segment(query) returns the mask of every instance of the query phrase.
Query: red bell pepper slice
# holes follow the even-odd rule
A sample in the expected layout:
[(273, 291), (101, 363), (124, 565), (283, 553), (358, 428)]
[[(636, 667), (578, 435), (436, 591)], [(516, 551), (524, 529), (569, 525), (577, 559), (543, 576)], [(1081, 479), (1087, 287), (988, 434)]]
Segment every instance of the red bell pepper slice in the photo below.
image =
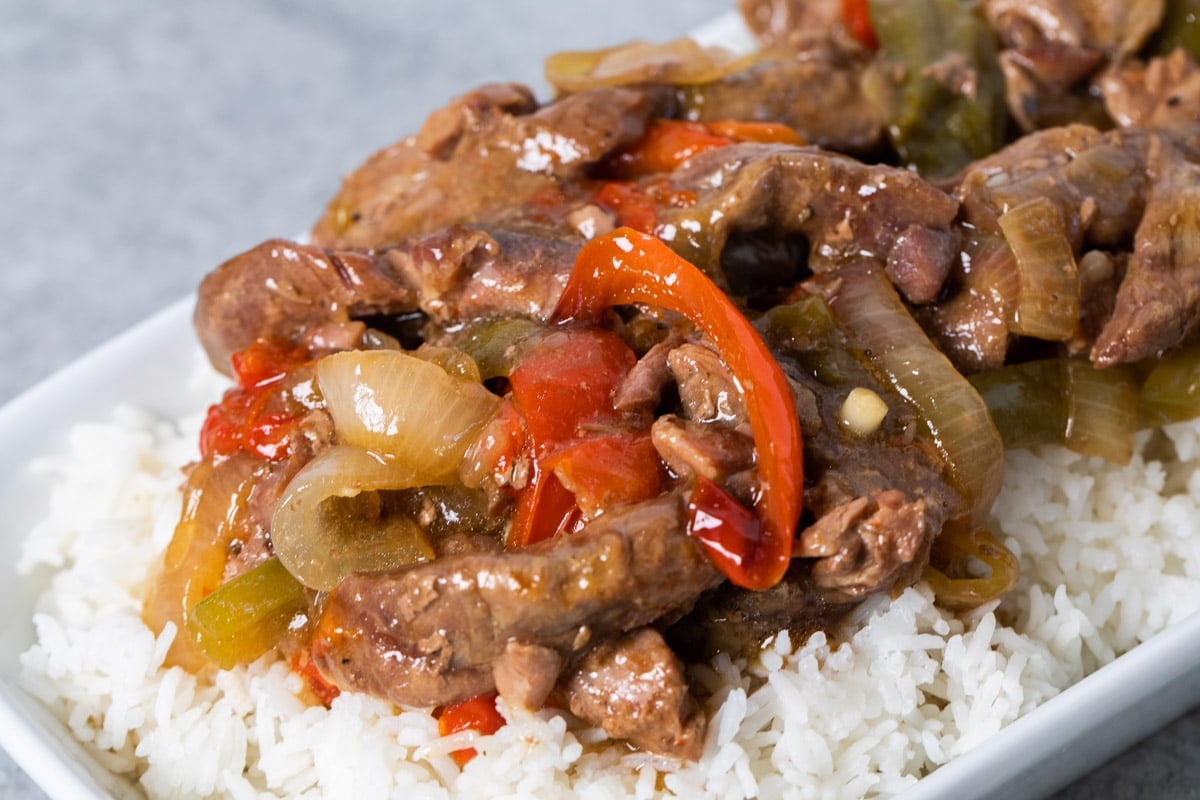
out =
[(660, 173), (672, 172), (685, 161), (702, 152), (742, 142), (802, 144), (801, 138), (793, 129), (781, 123), (730, 120), (706, 122), (664, 119), (656, 119), (648, 122), (644, 135), (634, 143), (611, 156), (600, 169), (601, 173), (614, 178), (638, 178)]
[(842, 21), (846, 28), (854, 39), (871, 51), (878, 50), (879, 44), (870, 18), (868, 0), (842, 0), (841, 7)]
[[(595, 515), (606, 504), (631, 500), (630, 475), (635, 481), (648, 475), (646, 448), (624, 442), (633, 433), (613, 404), (613, 395), (637, 360), (635, 354), (617, 334), (599, 327), (553, 331), (525, 353), (509, 373), (513, 405), (524, 421), (528, 451), (532, 462), (529, 484), (519, 494), (505, 543), (512, 549), (576, 530), (586, 514)], [(654, 472), (654, 481), (645, 478), (639, 486), (657, 495), (658, 473)], [(650, 446), (655, 471), (658, 467), (656, 451)]]
[[(758, 458), (758, 495), (754, 504), (759, 530), (749, 531), (733, 555), (706, 542), (709, 556), (732, 582), (747, 589), (761, 589), (777, 584), (789, 566), (802, 500), (803, 473), (801, 432), (791, 389), (782, 371), (757, 331), (714, 282), (658, 239), (624, 227), (584, 245), (553, 316), (552, 321), (597, 320), (608, 307), (625, 304), (649, 304), (680, 313), (708, 335), (731, 370), (744, 395)], [(691, 516), (690, 530), (698, 534), (695, 513)]]
[[(445, 736), (465, 730), (474, 730), (485, 735), (493, 734), (505, 725), (505, 720), (496, 707), (496, 693), (486, 693), (435, 710), (434, 715), (438, 721), (439, 735)], [(454, 751), (450, 754), (461, 768), (478, 753), (472, 747)]]

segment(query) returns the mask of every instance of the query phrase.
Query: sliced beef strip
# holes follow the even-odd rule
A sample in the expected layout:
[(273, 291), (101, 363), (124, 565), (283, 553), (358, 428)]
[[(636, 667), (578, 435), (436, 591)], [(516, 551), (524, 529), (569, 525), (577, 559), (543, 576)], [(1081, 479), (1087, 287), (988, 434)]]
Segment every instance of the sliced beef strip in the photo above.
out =
[(557, 683), (564, 666), (563, 657), (557, 650), (538, 644), (532, 644), (510, 639), (494, 663), (492, 672), (497, 691), (506, 701), (526, 710), (535, 711), (541, 708)]
[(1106, 71), (1095, 82), (1101, 94), (1108, 113), (1117, 124), (1126, 127), (1136, 126), (1177, 131), (1195, 138), (1195, 130), (1200, 120), (1200, 71), (1194, 58), (1185, 50), (1179, 49), (1167, 56), (1151, 58), (1147, 61), (1129, 60)]
[(729, 370), (716, 352), (703, 344), (695, 343), (685, 343), (670, 351), (667, 357), (667, 363), (677, 385), (683, 414), (686, 418), (698, 422), (722, 422), (734, 427), (744, 428), (748, 433), (748, 417), (742, 392)]
[(644, 627), (617, 638), (601, 642), (589, 649), (582, 659), (563, 679), (562, 687), (572, 713), (589, 723), (601, 727), (610, 737), (627, 740), (636, 747), (656, 753), (694, 761), (701, 756), (707, 727), (705, 714), (689, 691), (683, 665), (656, 629)]
[(752, 469), (755, 462), (754, 441), (750, 436), (724, 424), (700, 422), (681, 418), (673, 414), (666, 414), (656, 419), (651, 427), (651, 438), (657, 453), (674, 475), (689, 479), (700, 475), (719, 484), (731, 475)]
[(946, 231), (912, 224), (898, 235), (886, 261), (886, 274), (908, 302), (915, 304), (927, 304), (937, 299), (944, 283), (960, 251), (960, 236), (957, 230)]
[(878, 103), (871, 99), (865, 87), (868, 79), (869, 53), (851, 43), (826, 37), (773, 52), (745, 69), (705, 85), (677, 89), (677, 113), (687, 118), (704, 121), (728, 119), (781, 122), (794, 129), (805, 142), (841, 152), (857, 154), (872, 154), (882, 146), (886, 122)]
[[(1033, 199), (1050, 199), (1059, 213), (1072, 248), (1077, 255), (1094, 248), (1119, 250), (1129, 247), (1143, 211), (1146, 154), (1151, 137), (1139, 128), (1102, 133), (1089, 126), (1074, 125), (1032, 133), (971, 166), (958, 180), (953, 192), (961, 200), (962, 258), (955, 262), (944, 297), (934, 306), (919, 312), (923, 325), (960, 370), (968, 373), (1003, 365), (1012, 338), (1009, 329), (1019, 288), (1015, 260), (997, 222), (1003, 213)], [(1092, 301), (1086, 296), (1080, 298), (1085, 305)]]
[[(958, 208), (957, 201), (908, 170), (864, 164), (851, 158), (813, 148), (744, 143), (697, 155), (670, 177), (675, 188), (696, 193), (696, 203), (684, 208), (662, 210), (657, 233), (682, 255), (708, 271), (724, 287), (737, 282), (725, 274), (721, 254), (731, 237), (740, 233), (768, 236), (802, 235), (808, 242), (807, 268), (813, 272), (830, 271), (846, 258), (873, 257), (886, 261), (901, 235), (921, 228), (949, 233)], [(935, 274), (946, 269), (943, 262), (928, 265)]]
[(987, 0), (984, 5), (986, 15), (1004, 47), (999, 58), (1006, 81), (1006, 102), (1013, 117), (1025, 132), (1076, 122), (1108, 127), (1103, 101), (1088, 80), (1108, 65), (1118, 64), (1137, 51), (1159, 25), (1165, 7), (1161, 0), (1132, 3), (1121, 0), (1036, 0), (1022, 3), (1011, 0)]
[(718, 584), (722, 579), (696, 542), (685, 533), (681, 498), (668, 495), (607, 513), (576, 534), (514, 551), (443, 558), (394, 573), (349, 576), (330, 596), (314, 637), (314, 660), (329, 679), (339, 686), (368, 692), (406, 705), (432, 705), (453, 702), (496, 688), (495, 662), (514, 641), (557, 651), (566, 665), (576, 660), (589, 645), (688, 610), (701, 592)]
[(558, 238), (502, 231), (493, 234), (457, 226), (410, 239), (392, 248), (376, 251), (338, 251), (272, 239), (222, 264), (201, 282), (194, 318), (197, 334), (215, 368), (230, 372), (230, 356), (262, 337), (297, 341), (318, 329), (365, 317), (421, 311), (437, 324), (492, 315), (543, 316), (553, 309), (574, 261), (578, 244)]
[(833, 601), (851, 601), (879, 591), (896, 583), (900, 574), (918, 560), (923, 548), (928, 548), (931, 537), (927, 529), (926, 501), (922, 498), (911, 500), (895, 488), (874, 493), (869, 497), (861, 496), (838, 507), (801, 533), (797, 556), (817, 558), (812, 571), (812, 580)]
[(998, 58), (1005, 80), (1005, 98), (1008, 111), (1022, 131), (1027, 132), (1074, 123), (1084, 123), (1106, 128), (1110, 123), (1101, 98), (1091, 88), (1088, 80), (1105, 61), (1099, 51), (1060, 42), (1050, 42), (1001, 52)]
[(1031, 0), (984, 0), (983, 5), (985, 16), (1003, 44), (1011, 48), (1028, 47), (1043, 43), (1059, 43), (1097, 50), (1109, 57), (1118, 57), (1136, 52), (1160, 24), (1165, 8), (1163, 0)]
[(560, 193), (562, 182), (574, 181), (608, 153), (641, 137), (648, 117), (661, 113), (652, 93), (624, 88), (600, 88), (571, 95), (538, 109), (526, 87), (490, 84), (458, 99), (432, 115), (418, 134), (376, 153), (349, 176), (313, 230), (313, 241), (328, 248), (378, 248), (461, 221), (493, 221), (526, 214), (525, 203), (542, 193)]
[(669, 354), (683, 342), (683, 338), (676, 334), (668, 334), (663, 340), (654, 344), (638, 360), (614, 394), (613, 406), (617, 410), (652, 414), (661, 402), (663, 391), (673, 378), (668, 360)]
[(1137, 230), (1132, 256), (1116, 296), (1112, 315), (1098, 336), (1092, 351), (1092, 360), (1101, 367), (1148, 358), (1188, 340), (1200, 327), (1200, 165), (1187, 160), (1179, 148), (1159, 137), (1152, 142), (1149, 164), (1151, 179), (1144, 216)]

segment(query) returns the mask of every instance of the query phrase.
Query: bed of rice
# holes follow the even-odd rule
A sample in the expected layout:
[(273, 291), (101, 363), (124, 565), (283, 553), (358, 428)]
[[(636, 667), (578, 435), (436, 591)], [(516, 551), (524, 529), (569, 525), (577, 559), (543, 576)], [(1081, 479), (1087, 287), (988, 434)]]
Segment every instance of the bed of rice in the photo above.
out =
[[(169, 539), (178, 511), (179, 466), (191, 458), (200, 416), (169, 423), (123, 407), (105, 424), (84, 424), (72, 431), (67, 453), (36, 465), (54, 490), (47, 516), (29, 535), (20, 570), (54, 569), (52, 586), (38, 601), (35, 644), (22, 656), (22, 684), (63, 719), (104, 765), (137, 781), (150, 797), (260, 796), (436, 797), (573, 796), (596, 798), (633, 796), (851, 798), (892, 796), (1103, 664), (1200, 608), (1200, 425), (1178, 425), (1141, 440), (1143, 452), (1126, 468), (1116, 468), (1057, 449), (1012, 453), (995, 523), (1022, 562), (1022, 583), (998, 608), (994, 603), (961, 620), (936, 609), (923, 586), (863, 609), (833, 644), (821, 633), (802, 643), (780, 637), (757, 665), (745, 666), (720, 659), (694, 671), (693, 680), (710, 691), (710, 728), (702, 761), (682, 766), (605, 744), (603, 734), (551, 713), (516, 715), (493, 737), (464, 733), (439, 740), (435, 722), (424, 711), (400, 711), (368, 697), (344, 693), (328, 710), (298, 700), (299, 681), (284, 664), (264, 658), (252, 666), (201, 678), (161, 666), (169, 634), (157, 638), (139, 622), (139, 598), (146, 566)], [(461, 771), (447, 753), (469, 743), (481, 753)], [(1147, 455), (1174, 451), (1169, 466)]]

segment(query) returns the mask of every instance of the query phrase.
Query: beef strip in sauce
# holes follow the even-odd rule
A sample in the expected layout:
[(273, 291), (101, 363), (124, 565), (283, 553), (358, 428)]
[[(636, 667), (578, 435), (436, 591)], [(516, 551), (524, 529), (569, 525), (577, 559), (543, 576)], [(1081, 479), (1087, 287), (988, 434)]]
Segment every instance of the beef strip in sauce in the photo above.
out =
[[(1139, 61), (1133, 56), (1162, 15), (1162, 4), (991, 0), (983, 8), (1001, 43), (1011, 113), (1027, 136), (937, 185), (906, 169), (855, 160), (878, 156), (886, 121), (865, 90), (874, 57), (838, 24), (840, 3), (746, 0), (741, 4), (753, 29), (779, 50), (698, 88), (645, 85), (581, 91), (542, 107), (523, 86), (491, 84), (436, 111), (418, 134), (380, 152), (349, 177), (314, 231), (314, 246), (271, 241), (224, 264), (202, 284), (195, 322), (214, 365), (228, 370), (230, 356), (264, 336), (303, 344), (314, 353), (376, 345), (367, 323), (416, 314), (426, 336), (446, 340), (479, 319), (547, 319), (583, 240), (618, 223), (619, 210), (596, 203), (607, 157), (636, 142), (653, 118), (782, 120), (796, 127), (814, 147), (742, 144), (702, 152), (671, 174), (645, 177), (641, 187), (667, 185), (673, 199), (654, 208), (654, 231), (755, 313), (820, 294), (845, 263), (868, 259), (881, 268), (964, 372), (1002, 364), (1012, 352), (1012, 256), (997, 219), (1033, 198), (1050, 202), (1078, 261), (1081, 297), (1079, 329), (1061, 345), (1105, 364), (1136, 360), (1192, 339), (1200, 325), (1200, 276), (1195, 267), (1195, 64), (1185, 54)], [(505, 552), (490, 532), (443, 530), (435, 560), (390, 573), (352, 575), (323, 604), (314, 648), (317, 664), (336, 683), (403, 703), (429, 706), (496, 690), (515, 705), (537, 707), (558, 687), (573, 712), (640, 747), (691, 759), (700, 753), (705, 723), (669, 642), (688, 657), (718, 649), (749, 655), (777, 631), (827, 629), (862, 600), (915, 582), (944, 523), (962, 514), (963, 500), (947, 482), (944, 463), (916, 435), (913, 411), (847, 352), (829, 362), (830, 344), (780, 334), (769, 311), (758, 323), (791, 383), (805, 438), (805, 506), (792, 567), (780, 584), (759, 593), (726, 584), (687, 530), (682, 498), (694, 475), (719, 482), (747, 505), (754, 503), (756, 459), (737, 382), (703, 336), (667, 320), (613, 400), (622, 411), (653, 416), (652, 442), (676, 483), (657, 499), (606, 510), (576, 534)], [(225, 572), (236, 575), (270, 555), (268, 510), (288, 476), (333, 436), (321, 409), (313, 407), (291, 459), (267, 469), (256, 499), (244, 503)], [(875, 391), (889, 411), (877, 430), (852, 434), (838, 416), (851, 387)], [(437, 498), (413, 495), (396, 501), (437, 506)], [(805, 32), (801, 19), (821, 19), (822, 33)], [(198, 484), (213, 470), (211, 462), (192, 473)], [(248, 468), (241, 457), (228, 461), (230, 474)]]

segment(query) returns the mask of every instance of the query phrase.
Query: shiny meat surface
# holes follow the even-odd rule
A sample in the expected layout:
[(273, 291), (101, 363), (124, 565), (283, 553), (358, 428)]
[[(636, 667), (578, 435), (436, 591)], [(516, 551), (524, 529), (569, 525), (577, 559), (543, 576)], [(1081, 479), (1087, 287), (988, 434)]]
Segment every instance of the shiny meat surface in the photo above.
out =
[(270, 240), (222, 264), (202, 281), (194, 316), (196, 331), (214, 366), (228, 373), (230, 356), (262, 337), (298, 341), (312, 331), (358, 319), (420, 311), (436, 323), (496, 315), (544, 317), (553, 308), (572, 266), (579, 245), (557, 238), (499, 231), (493, 234), (458, 226), (412, 238), (392, 248), (375, 251), (336, 251), (279, 240)]
[[(514, 642), (550, 649), (559, 654), (564, 664), (576, 660), (590, 645), (689, 609), (701, 592), (718, 584), (722, 578), (693, 540), (685, 534), (679, 497), (671, 495), (606, 514), (576, 534), (510, 552), (444, 558), (397, 573), (349, 576), (330, 597), (319, 626), (314, 647), (316, 664), (338, 685), (365, 691), (407, 705), (432, 705), (453, 702), (497, 688), (496, 661)], [(530, 695), (520, 688), (519, 703)], [(505, 688), (515, 684), (502, 678)]]
[(527, 88), (508, 84), (485, 86), (458, 99), (432, 115), (418, 134), (377, 153), (349, 176), (312, 232), (315, 243), (331, 248), (382, 247), (465, 220), (500, 224), (543, 192), (553, 196), (562, 181), (577, 180), (609, 152), (638, 138), (656, 106), (645, 92), (626, 89), (599, 89), (569, 96), (558, 102), (538, 108)]
[(627, 740), (634, 746), (653, 752), (686, 759), (698, 759), (702, 753), (707, 720), (688, 688), (683, 664), (655, 628), (641, 628), (617, 638), (604, 641), (591, 648), (563, 680), (563, 688), (571, 712), (585, 721), (602, 728), (610, 737)]

